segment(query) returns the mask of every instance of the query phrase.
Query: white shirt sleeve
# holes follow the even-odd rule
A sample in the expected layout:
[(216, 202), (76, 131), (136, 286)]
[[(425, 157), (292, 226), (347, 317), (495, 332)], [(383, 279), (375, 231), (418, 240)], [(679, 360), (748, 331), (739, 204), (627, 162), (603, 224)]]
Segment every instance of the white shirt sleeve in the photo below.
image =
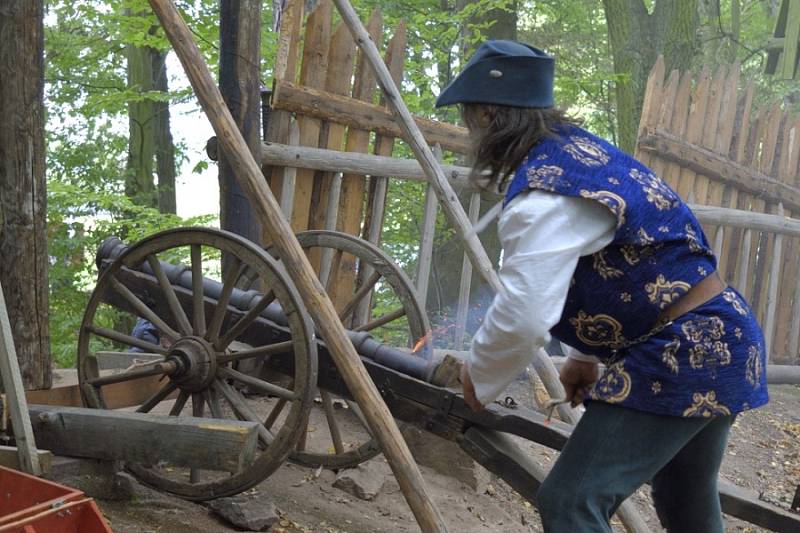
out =
[(616, 225), (616, 219), (608, 209), (595, 201), (540, 191), (531, 191), (517, 196), (503, 211), (498, 224), (498, 230), (504, 254), (499, 274), (504, 290), (497, 294), (473, 340), (467, 364), (469, 373), (475, 387), (477, 399), (485, 405), (493, 401), (529, 364), (535, 351), (550, 341), (549, 331), (560, 319), (579, 257), (599, 251), (613, 241)]

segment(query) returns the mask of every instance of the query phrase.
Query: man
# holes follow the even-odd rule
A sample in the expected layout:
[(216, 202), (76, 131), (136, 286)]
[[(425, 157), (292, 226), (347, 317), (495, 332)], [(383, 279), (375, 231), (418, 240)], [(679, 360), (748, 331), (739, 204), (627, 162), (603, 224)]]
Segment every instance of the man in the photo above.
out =
[[(737, 413), (767, 403), (763, 336), (746, 301), (716, 273), (716, 261), (697, 220), (678, 196), (658, 177), (638, 161), (578, 126), (553, 104), (554, 59), (536, 48), (510, 41), (489, 41), (480, 47), (457, 78), (440, 95), (436, 106), (459, 104), (475, 145), (474, 180), (505, 195), (505, 205), (498, 228), (505, 255), (500, 273), (503, 284), (475, 337), (462, 376), (465, 401), (476, 410), (494, 400), (530, 361), (533, 351), (554, 337), (571, 348), (560, 375), (567, 397), (575, 406), (587, 398), (587, 410), (536, 497), (545, 530), (558, 533), (610, 531), (609, 520), (621, 502), (649, 479), (661, 523), (671, 532), (723, 532), (716, 481), (731, 425)], [(599, 377), (598, 361), (604, 362), (607, 370)]]

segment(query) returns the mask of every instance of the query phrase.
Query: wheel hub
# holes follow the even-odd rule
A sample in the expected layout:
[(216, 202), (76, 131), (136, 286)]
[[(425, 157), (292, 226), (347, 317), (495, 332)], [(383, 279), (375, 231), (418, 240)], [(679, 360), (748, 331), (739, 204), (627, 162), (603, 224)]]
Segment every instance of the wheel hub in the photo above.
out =
[(179, 370), (169, 377), (179, 385), (181, 389), (191, 392), (198, 392), (208, 387), (215, 377), (217, 365), (216, 353), (212, 345), (202, 337), (188, 336), (180, 339), (171, 346), (167, 359), (177, 360)]

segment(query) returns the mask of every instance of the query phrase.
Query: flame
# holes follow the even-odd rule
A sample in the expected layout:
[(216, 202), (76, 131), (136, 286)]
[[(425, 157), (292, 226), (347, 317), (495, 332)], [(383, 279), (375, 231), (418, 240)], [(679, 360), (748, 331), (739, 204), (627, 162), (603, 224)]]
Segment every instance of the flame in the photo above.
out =
[(433, 331), (429, 331), (417, 340), (412, 350), (412, 353), (416, 353), (428, 343), (432, 338)]

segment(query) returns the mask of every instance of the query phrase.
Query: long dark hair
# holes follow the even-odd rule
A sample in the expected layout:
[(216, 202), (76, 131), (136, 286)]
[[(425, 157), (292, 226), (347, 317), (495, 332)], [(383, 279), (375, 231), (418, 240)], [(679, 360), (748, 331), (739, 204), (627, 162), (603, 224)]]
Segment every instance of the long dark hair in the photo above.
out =
[(522, 162), (532, 147), (542, 139), (557, 135), (556, 130), (558, 126), (568, 124), (578, 124), (577, 120), (567, 115), (565, 111), (557, 108), (540, 109), (482, 104), (462, 104), (461, 109), (462, 119), (469, 130), (473, 148), (474, 159), (470, 179), (475, 184), (483, 189), (503, 192), (512, 174)]

